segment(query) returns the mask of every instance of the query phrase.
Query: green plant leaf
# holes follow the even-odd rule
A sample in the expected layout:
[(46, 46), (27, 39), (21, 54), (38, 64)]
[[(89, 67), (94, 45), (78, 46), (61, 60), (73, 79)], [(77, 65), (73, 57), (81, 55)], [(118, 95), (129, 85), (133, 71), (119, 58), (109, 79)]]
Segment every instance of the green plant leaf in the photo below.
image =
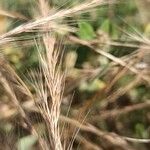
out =
[(20, 139), (19, 139), (18, 143), (17, 147), (18, 145), (18, 150), (31, 150), (33, 145), (36, 143), (37, 139), (35, 136), (30, 135), (25, 137), (24, 137)]
[(137, 123), (135, 127), (135, 129), (137, 137), (142, 138), (148, 138), (149, 136), (149, 135), (144, 126), (145, 125), (141, 123)]
[(77, 25), (79, 25), (79, 32), (77, 33), (80, 38), (86, 40), (90, 40), (94, 38), (95, 36), (96, 38), (96, 35), (93, 28), (89, 23), (85, 22), (81, 22)]
[(104, 20), (104, 21), (101, 26), (100, 29), (104, 31), (105, 32), (109, 33), (110, 27), (110, 23), (109, 19), (108, 19)]

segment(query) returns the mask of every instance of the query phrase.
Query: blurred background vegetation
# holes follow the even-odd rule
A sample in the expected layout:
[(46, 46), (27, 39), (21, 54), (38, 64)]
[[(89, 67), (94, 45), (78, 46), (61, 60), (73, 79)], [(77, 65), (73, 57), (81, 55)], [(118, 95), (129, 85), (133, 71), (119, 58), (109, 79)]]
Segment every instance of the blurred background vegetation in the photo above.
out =
[[(75, 33), (59, 32), (60, 36), (67, 35), (80, 39), (82, 42), (70, 41), (65, 41), (64, 39), (65, 51), (64, 65), (69, 70), (67, 75), (66, 82), (65, 97), (62, 106), (62, 113), (64, 113), (68, 107), (72, 96), (74, 94), (70, 111), (70, 115), (77, 120), (81, 121), (90, 109), (90, 112), (86, 119), (86, 121), (94, 125), (103, 131), (110, 132), (114, 132), (122, 136), (145, 139), (150, 139), (150, 95), (149, 82), (142, 79), (139, 75), (149, 77), (150, 53), (149, 54), (150, 44), (149, 40), (150, 36), (150, 15), (149, 11), (150, 7), (150, 0), (130, 0), (122, 1), (120, 0), (117, 4), (113, 4), (99, 7), (81, 15), (76, 15), (73, 17), (69, 17), (63, 20), (64, 23), (78, 29)], [(43, 33), (35, 32), (18, 34), (15, 41), (7, 44), (1, 45), (0, 48), (11, 65), (16, 70), (19, 76), (27, 83), (32, 92), (32, 88), (28, 80), (30, 70), (36, 69), (38, 65), (37, 49), (35, 45), (35, 41)], [(30, 135), (25, 129), (15, 112), (9, 98), (4, 90), (2, 86), (0, 86), (0, 138), (0, 149), (5, 150), (10, 143), (16, 145), (16, 142), (19, 150), (29, 150), (34, 144), (35, 148), (36, 138)], [(0, 0), (0, 33), (1, 35), (14, 28), (33, 19), (33, 20), (37, 19), (38, 13), (38, 6), (36, 0)], [(130, 67), (134, 67), (138, 70), (139, 74), (135, 74), (124, 66), (120, 66), (114, 61), (110, 60), (107, 56), (101, 55), (91, 48), (99, 49), (125, 62)], [(51, 0), (50, 5), (58, 9), (67, 8), (81, 3), (81, 0), (64, 0), (60, 1), (56, 0)], [(110, 149), (114, 146), (104, 146), (99, 139), (91, 134), (84, 133), (81, 132), (79, 135), (85, 136), (87, 140), (98, 145), (104, 149), (112, 150)], [(137, 150), (150, 150), (150, 143), (145, 144), (136, 142), (129, 143)], [(39, 126), (36, 117), (37, 114), (31, 111), (28, 112), (32, 119), (35, 126)], [(22, 104), (26, 103), (26, 97), (21, 97), (20, 100)], [(85, 143), (81, 143), (81, 149), (88, 149)], [(83, 43), (83, 41), (88, 41), (92, 48)], [(80, 112), (82, 117), (78, 118)], [(143, 38), (140, 40), (136, 37)], [(142, 48), (146, 45), (146, 49)], [(142, 40), (147, 41), (149, 42), (143, 42)], [(40, 125), (41, 130), (43, 130)]]

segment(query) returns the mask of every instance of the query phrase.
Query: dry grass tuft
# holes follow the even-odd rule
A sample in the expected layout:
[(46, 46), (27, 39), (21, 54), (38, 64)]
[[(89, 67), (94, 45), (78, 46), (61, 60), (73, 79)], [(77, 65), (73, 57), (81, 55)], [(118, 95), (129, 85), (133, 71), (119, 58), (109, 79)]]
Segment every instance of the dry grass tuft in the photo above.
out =
[[(38, 14), (36, 14), (36, 19), (21, 25), (2, 35), (0, 35), (0, 47), (7, 43), (20, 39), (25, 40), (24, 37), (18, 37), (22, 33), (36, 33), (40, 34), (39, 37), (34, 35), (29, 38), (35, 38), (37, 51), (38, 51), (39, 67), (37, 71), (33, 70), (29, 73), (32, 81), (33, 91), (31, 92), (29, 88), (17, 74), (0, 51), (0, 83), (3, 87), (12, 103), (11, 112), (6, 119), (11, 118), (11, 115), (21, 117), (26, 128), (30, 134), (37, 138), (37, 148), (45, 150), (73, 150), (75, 142), (82, 144), (82, 149), (92, 149), (97, 150), (106, 149), (135, 150), (128, 142), (149, 143), (149, 139), (141, 139), (131, 138), (117, 134), (104, 131), (98, 128), (96, 122), (110, 118), (111, 119), (130, 112), (147, 108), (149, 108), (150, 104), (148, 100), (142, 103), (126, 106), (122, 108), (112, 109), (107, 109), (109, 103), (115, 105), (118, 98), (124, 95), (137, 86), (141, 84), (149, 85), (150, 83), (149, 72), (145, 68), (141, 70), (136, 66), (149, 53), (145, 52), (150, 48), (150, 40), (139, 33), (135, 34), (125, 33), (134, 43), (124, 43), (117, 41), (110, 40), (102, 41), (102, 44), (108, 46), (117, 46), (137, 48), (139, 49), (123, 57), (119, 57), (115, 56), (109, 52), (102, 49), (95, 44), (99, 44), (99, 39), (93, 40), (94, 41), (80, 39), (72, 35), (67, 35), (68, 37), (66, 41), (60, 40), (60, 39), (57, 33), (61, 33), (58, 30), (70, 33), (77, 31), (77, 29), (62, 22), (67, 18), (87, 12), (98, 6), (102, 6), (108, 4), (112, 4), (116, 3), (116, 0), (111, 0), (107, 1), (103, 0), (98, 0), (86, 1), (67, 9), (59, 9), (53, 12), (47, 0), (38, 0)], [(63, 66), (64, 50), (63, 45), (69, 42), (77, 44), (87, 47), (96, 53), (108, 59), (108, 68), (104, 70), (104, 74), (108, 74), (104, 80), (107, 80), (108, 75), (110, 75), (109, 79), (103, 87), (96, 92), (87, 100), (83, 101), (80, 108), (71, 109), (71, 114), (75, 119), (68, 118), (69, 110), (67, 112), (67, 116), (63, 116), (61, 113), (62, 103), (69, 103), (70, 95), (68, 93), (77, 87), (82, 81), (86, 83), (90, 82), (97, 78), (103, 74), (103, 69), (99, 68), (89, 69), (83, 69), (79, 71), (81, 75), (69, 83), (70, 87), (65, 86), (67, 81), (66, 77), (71, 69), (67, 72), (65, 67)], [(37, 113), (42, 118), (42, 122), (44, 125), (44, 133), (40, 133), (36, 125), (32, 120), (30, 116), (30, 112)], [(135, 78), (132, 82), (125, 85), (114, 90), (114, 85), (124, 76), (130, 74)], [(6, 12), (0, 11), (0, 13), (10, 17), (22, 17), (20, 16), (14, 16)], [(100, 145), (95, 143), (90, 139), (90, 135), (100, 142)], [(95, 107), (95, 111), (92, 112), (92, 119), (88, 117), (90, 110)], [(73, 79), (68, 77), (68, 81)], [(6, 118), (0, 116), (0, 119)], [(89, 137), (85, 138), (88, 133)], [(98, 112), (98, 116), (94, 114)], [(78, 133), (81, 129), (82, 133)], [(62, 125), (62, 122), (67, 123)]]

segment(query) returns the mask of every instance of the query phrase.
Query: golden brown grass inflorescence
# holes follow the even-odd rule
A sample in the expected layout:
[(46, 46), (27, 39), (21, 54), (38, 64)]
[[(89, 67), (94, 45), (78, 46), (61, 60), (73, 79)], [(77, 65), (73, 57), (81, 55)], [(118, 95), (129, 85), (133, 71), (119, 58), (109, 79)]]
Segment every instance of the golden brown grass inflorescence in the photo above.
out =
[[(14, 41), (13, 36), (17, 35), (24, 32), (33, 32), (34, 29), (37, 29), (46, 24), (51, 24), (51, 29), (54, 29), (55, 33), (56, 32), (58, 28), (55, 28), (55, 24), (57, 27), (56, 20), (61, 19), (79, 14), (81, 14), (90, 11), (90, 9), (92, 9), (98, 6), (105, 5), (109, 3), (116, 3), (116, 0), (112, 0), (108, 2), (109, 1), (99, 0), (93, 0), (91, 1), (87, 1), (80, 4), (71, 8), (65, 10), (59, 10), (56, 12), (52, 13), (52, 14), (45, 17), (45, 16), (37, 19), (37, 20), (21, 25), (4, 34), (0, 36), (0, 45), (4, 44), (9, 41)], [(43, 6), (43, 2), (41, 3), (40, 1), (40, 6)], [(71, 31), (70, 28), (69, 31)], [(74, 31), (73, 29), (72, 31)], [(60, 26), (61, 28), (61, 25)]]

